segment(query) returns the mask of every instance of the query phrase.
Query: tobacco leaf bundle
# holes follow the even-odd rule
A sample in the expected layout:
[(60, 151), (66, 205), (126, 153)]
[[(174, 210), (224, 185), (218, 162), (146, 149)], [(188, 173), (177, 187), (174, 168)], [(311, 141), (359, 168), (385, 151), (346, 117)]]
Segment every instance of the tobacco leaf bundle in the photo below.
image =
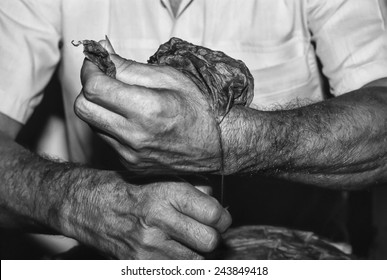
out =
[(107, 75), (110, 77), (115, 78), (116, 76), (116, 68), (114, 64), (110, 58), (110, 56), (107, 50), (99, 43), (95, 41), (91, 40), (83, 40), (76, 43), (72, 42), (73, 46), (78, 46), (82, 44), (84, 48), (83, 52), (85, 56), (97, 66), (102, 71)]
[(148, 63), (162, 65), (167, 65), (179, 70), (192, 80), (206, 97), (219, 124), (223, 118), (229, 111), (233, 105), (240, 105), (247, 106), (252, 102), (254, 91), (254, 80), (246, 65), (241, 61), (232, 58), (220, 51), (216, 51), (203, 47), (192, 44), (178, 38), (172, 38), (167, 42), (162, 44), (154, 55), (149, 58)]

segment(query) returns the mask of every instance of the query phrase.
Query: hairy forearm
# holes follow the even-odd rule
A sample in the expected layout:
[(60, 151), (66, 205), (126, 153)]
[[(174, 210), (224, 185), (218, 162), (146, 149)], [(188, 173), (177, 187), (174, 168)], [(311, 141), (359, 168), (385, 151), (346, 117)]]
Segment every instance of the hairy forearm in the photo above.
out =
[(75, 193), (80, 185), (91, 184), (93, 179), (93, 174), (92, 170), (68, 163), (62, 163), (49, 160), (32, 153), (25, 149), (3, 134), (0, 133), (0, 178), (1, 182), (0, 187), (0, 225), (1, 227), (39, 232), (53, 232), (62, 231), (64, 216), (66, 213), (67, 202), (70, 197), (76, 197)]
[(361, 89), (336, 98), (295, 109), (266, 112), (235, 106), (221, 125), (222, 135), (225, 157), (225, 169), (227, 173), (235, 173), (244, 174), (259, 173), (305, 183), (310, 183), (322, 186), (341, 188), (358, 187), (379, 181), (386, 180), (387, 175), (387, 90), (381, 86)]

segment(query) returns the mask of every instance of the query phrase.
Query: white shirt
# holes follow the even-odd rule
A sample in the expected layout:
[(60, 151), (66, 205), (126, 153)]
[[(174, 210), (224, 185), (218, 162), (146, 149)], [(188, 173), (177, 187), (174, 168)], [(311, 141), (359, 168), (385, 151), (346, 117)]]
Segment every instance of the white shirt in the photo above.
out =
[(79, 74), (83, 59), (82, 49), (74, 47), (70, 42), (74, 40), (90, 39), (99, 40), (108, 35), (116, 50), (121, 56), (144, 62), (155, 52), (160, 44), (175, 36), (196, 44), (223, 51), (230, 56), (244, 61), (255, 78), (255, 93), (252, 107), (257, 109), (272, 110), (289, 103), (301, 104), (322, 101), (324, 97), (316, 55), (321, 60), (324, 75), (328, 78), (332, 95), (339, 95), (356, 89), (374, 80), (387, 76), (387, 36), (378, 0), (192, 0), (183, 0), (175, 19), (168, 0), (1, 0), (0, 8), (0, 112), (24, 124), (42, 97), (41, 93), (60, 62), (59, 72), (63, 93), (71, 161), (85, 162), (90, 161), (94, 152), (90, 144), (94, 136), (88, 126), (78, 119), (73, 112), (73, 103), (81, 88)]

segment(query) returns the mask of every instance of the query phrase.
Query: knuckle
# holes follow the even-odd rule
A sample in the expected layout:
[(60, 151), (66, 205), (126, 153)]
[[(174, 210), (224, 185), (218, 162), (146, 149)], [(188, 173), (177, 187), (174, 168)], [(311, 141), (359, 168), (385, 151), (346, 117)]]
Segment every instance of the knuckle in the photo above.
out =
[(76, 99), (74, 103), (74, 109), (75, 113), (79, 116), (84, 114), (86, 108), (85, 103), (86, 100), (85, 99), (83, 92), (76, 98)]
[(149, 128), (153, 131), (158, 132), (163, 131), (172, 127), (176, 121), (176, 116), (181, 104), (177, 103), (175, 98), (172, 97), (173, 95), (171, 91), (164, 89), (157, 89), (153, 90), (148, 90), (141, 103), (137, 111), (141, 118), (144, 125)]
[[(168, 183), (168, 186), (167, 191), (170, 192), (171, 195), (175, 195), (175, 197), (185, 197), (183, 198), (190, 197), (192, 194), (192, 188), (188, 183), (184, 182), (178, 182), (172, 181)], [(188, 200), (184, 199), (184, 202), (187, 203), (191, 202)]]
[[(139, 152), (143, 149), (143, 147), (142, 143), (141, 143), (136, 140), (132, 138), (130, 139), (131, 143), (130, 145), (134, 151)], [(140, 161), (139, 157), (137, 156), (131, 156), (128, 158), (132, 161), (131, 162), (135, 163), (139, 163)]]
[(85, 82), (83, 89), (84, 95), (86, 99), (91, 100), (95, 95), (97, 91), (98, 87), (100, 83), (100, 77), (97, 75), (95, 75), (91, 77)]
[(147, 249), (156, 247), (159, 244), (165, 239), (164, 236), (160, 230), (156, 228), (149, 225), (149, 221), (144, 220), (139, 222), (142, 224), (141, 229), (139, 229), (138, 236), (138, 242), (141, 246), (141, 248), (147, 250)]
[(150, 97), (146, 102), (144, 110), (144, 114), (147, 119), (155, 121), (155, 117), (162, 115), (165, 111), (166, 109), (164, 105), (163, 106), (164, 100), (156, 94), (152, 94)]
[(134, 145), (136, 148), (141, 150), (141, 149), (145, 148), (145, 145), (148, 140), (149, 136), (147, 133), (143, 132), (136, 132), (131, 134), (132, 141), (134, 144)]
[(120, 153), (120, 159), (122, 163), (130, 169), (136, 167), (134, 166), (140, 163), (140, 158), (135, 154), (130, 151), (126, 150), (125, 150)]
[[(128, 143), (130, 143), (130, 147), (135, 151), (138, 152), (142, 152), (147, 148), (147, 144), (149, 141), (149, 137), (146, 133), (136, 132), (137, 133), (133, 133), (127, 137), (128, 138), (124, 140)], [(133, 162), (139, 162), (140, 159), (139, 156), (137, 156), (132, 154), (128, 156), (130, 156)]]
[(155, 233), (150, 232), (150, 230), (144, 230), (141, 240), (141, 244), (146, 247), (150, 247), (154, 245), (158, 241), (155, 241), (156, 237), (154, 234)]

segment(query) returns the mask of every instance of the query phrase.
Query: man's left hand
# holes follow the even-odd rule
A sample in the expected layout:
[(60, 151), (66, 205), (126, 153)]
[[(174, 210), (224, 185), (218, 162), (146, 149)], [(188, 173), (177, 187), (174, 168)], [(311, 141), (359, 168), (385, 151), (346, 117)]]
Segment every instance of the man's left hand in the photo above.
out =
[(81, 79), (83, 88), (75, 103), (75, 111), (78, 116), (87, 123), (107, 142), (117, 151), (128, 169), (143, 173), (188, 172), (215, 172), (220, 170), (221, 162), (220, 139), (216, 121), (207, 101), (195, 84), (186, 76), (172, 67), (143, 64), (124, 59), (112, 53), (111, 57), (117, 69), (116, 79), (112, 79), (99, 70), (91, 61), (85, 60), (81, 72)]

